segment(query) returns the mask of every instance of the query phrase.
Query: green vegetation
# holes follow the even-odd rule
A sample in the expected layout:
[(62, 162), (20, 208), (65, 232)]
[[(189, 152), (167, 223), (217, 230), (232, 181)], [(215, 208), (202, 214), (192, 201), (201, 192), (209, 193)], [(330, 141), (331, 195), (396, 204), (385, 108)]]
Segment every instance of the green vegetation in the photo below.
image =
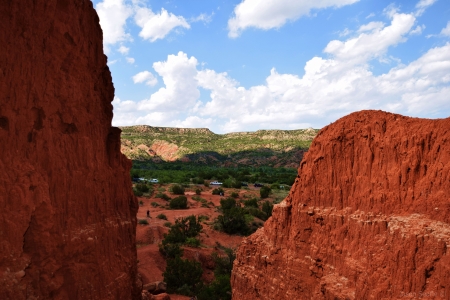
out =
[[(281, 165), (292, 162), (297, 164), (301, 160), (297, 157), (292, 160), (299, 150), (308, 148), (318, 131), (317, 129), (281, 130), (259, 130), (255, 132), (248, 132), (223, 134), (216, 134), (207, 129), (171, 128), (144, 126), (131, 126), (129, 127), (121, 127), (122, 131), (121, 137), (124, 154), (131, 159), (140, 160), (147, 160), (151, 159), (150, 153), (136, 146), (143, 145), (150, 147), (155, 144), (171, 147), (177, 159), (186, 158), (192, 161), (206, 165), (212, 162), (237, 161), (247, 161), (247, 165), (257, 165), (260, 160), (270, 162), (270, 157), (277, 156)], [(162, 160), (166, 158), (161, 155)]]
[(138, 224), (143, 225), (149, 225), (148, 221), (145, 219), (139, 219), (138, 222)]
[(167, 284), (167, 293), (175, 293), (184, 295), (191, 296), (195, 293), (201, 289), (202, 283), (201, 278), (203, 271), (199, 262), (189, 260), (180, 258), (180, 256), (177, 256), (168, 260), (167, 261), (167, 266), (165, 271), (163, 274), (164, 280)]
[(215, 268), (214, 272), (215, 280), (208, 285), (205, 285), (200, 291), (197, 296), (199, 300), (231, 300), (231, 287), (230, 280), (233, 263), (235, 259), (235, 251), (229, 248), (224, 248), (225, 255), (221, 256), (215, 252), (211, 255), (215, 263)]
[(167, 220), (167, 216), (166, 215), (161, 213), (162, 214), (157, 215), (157, 217), (158, 219)]
[(267, 198), (269, 195), (271, 191), (271, 188), (267, 186), (264, 186), (260, 188), (260, 193), (261, 199)]
[(169, 203), (169, 207), (172, 209), (187, 209), (187, 200), (186, 196), (178, 196), (178, 197), (171, 199)]
[(185, 191), (185, 190), (181, 185), (175, 184), (176, 185), (172, 185), (171, 190), (173, 194), (178, 195), (184, 195)]

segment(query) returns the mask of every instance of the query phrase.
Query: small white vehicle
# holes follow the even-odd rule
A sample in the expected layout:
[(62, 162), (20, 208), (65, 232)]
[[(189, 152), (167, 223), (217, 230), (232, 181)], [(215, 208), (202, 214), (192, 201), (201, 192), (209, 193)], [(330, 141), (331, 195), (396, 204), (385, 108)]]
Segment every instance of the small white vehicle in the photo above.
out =
[(210, 185), (222, 185), (222, 183), (217, 181), (214, 181), (210, 182)]
[(157, 183), (160, 181), (157, 179), (152, 179), (148, 182), (153, 183)]

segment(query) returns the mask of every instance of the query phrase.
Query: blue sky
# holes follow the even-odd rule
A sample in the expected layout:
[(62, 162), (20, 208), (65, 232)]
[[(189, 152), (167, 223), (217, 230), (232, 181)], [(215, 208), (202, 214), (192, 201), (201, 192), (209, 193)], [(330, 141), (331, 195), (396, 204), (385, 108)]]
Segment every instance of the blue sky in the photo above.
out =
[(104, 48), (115, 86), (114, 113), (113, 125), (120, 126), (143, 124), (154, 126), (181, 127), (206, 127), (217, 133), (278, 129), (320, 128), (349, 113), (363, 109), (378, 109), (421, 118), (444, 118), (450, 116), (450, 0), (403, 0), (399, 1), (369, 0), (192, 0), (155, 1), (149, 0), (93, 0), (104, 34)]

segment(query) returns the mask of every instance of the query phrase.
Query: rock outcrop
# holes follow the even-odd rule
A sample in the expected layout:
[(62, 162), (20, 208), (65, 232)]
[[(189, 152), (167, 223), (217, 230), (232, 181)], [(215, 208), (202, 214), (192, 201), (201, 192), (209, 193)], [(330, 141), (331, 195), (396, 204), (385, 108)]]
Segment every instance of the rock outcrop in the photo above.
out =
[(92, 2), (87, 0), (23, 0), (19, 1), (0, 1), (0, 244), (0, 299), (129, 299), (140, 297), (141, 290), (136, 281), (137, 276), (135, 237), (137, 202), (132, 193), (129, 172), (131, 164), (120, 152), (120, 130), (111, 126), (114, 89), (102, 45), (102, 32)]
[(315, 139), (300, 165), (298, 178), (287, 198), (274, 208), (273, 215), (259, 231), (243, 241), (238, 251), (232, 275), (233, 299), (392, 299), (411, 298), (450, 299), (450, 119), (430, 120), (405, 117), (379, 111), (361, 111), (347, 116), (324, 128)]

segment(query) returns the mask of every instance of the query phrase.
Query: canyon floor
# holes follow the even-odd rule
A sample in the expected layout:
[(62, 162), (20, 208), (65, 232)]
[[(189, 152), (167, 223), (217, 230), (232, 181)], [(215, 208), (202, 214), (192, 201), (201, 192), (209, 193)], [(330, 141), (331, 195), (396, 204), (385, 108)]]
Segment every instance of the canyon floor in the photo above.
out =
[[(168, 222), (174, 224), (176, 219), (192, 215), (200, 216), (201, 215), (206, 216), (210, 219), (202, 222), (203, 229), (199, 237), (202, 245), (198, 248), (184, 247), (184, 258), (200, 261), (204, 270), (203, 277), (204, 281), (208, 282), (213, 280), (214, 266), (210, 255), (214, 252), (220, 252), (220, 246), (236, 249), (244, 237), (237, 235), (230, 235), (212, 229), (212, 224), (220, 213), (217, 208), (220, 204), (220, 199), (229, 196), (233, 192), (239, 193), (239, 197), (237, 201), (253, 197), (260, 198), (259, 188), (249, 187), (245, 189), (231, 189), (223, 188), (225, 192), (223, 196), (211, 194), (215, 186), (207, 187), (199, 185), (186, 189), (185, 194), (188, 200), (188, 209), (170, 209), (167, 207), (169, 202), (160, 198), (155, 198), (156, 192), (150, 198), (138, 197), (140, 205), (137, 215), (138, 220), (148, 220), (148, 225), (137, 224), (136, 237), (138, 264), (138, 271), (141, 275), (143, 284), (159, 281), (163, 281), (163, 273), (166, 267), (166, 261), (163, 255), (159, 251), (158, 244), (164, 239), (164, 234), (168, 232), (169, 228), (164, 225)], [(195, 195), (195, 189), (198, 187), (202, 189), (201, 195), (196, 195), (206, 200), (209, 207), (202, 206), (202, 202), (191, 199)], [(162, 191), (173, 198), (169, 191), (171, 185), (154, 185), (155, 190)], [(189, 297), (171, 294), (171, 299), (190, 299)], [(163, 213), (167, 218), (167, 220), (156, 217)], [(279, 191), (277, 197), (281, 197), (283, 192), (287, 194), (288, 191)], [(147, 217), (147, 210), (150, 210), (150, 218)], [(273, 197), (266, 200), (273, 201)], [(260, 221), (256, 217), (255, 221)]]

